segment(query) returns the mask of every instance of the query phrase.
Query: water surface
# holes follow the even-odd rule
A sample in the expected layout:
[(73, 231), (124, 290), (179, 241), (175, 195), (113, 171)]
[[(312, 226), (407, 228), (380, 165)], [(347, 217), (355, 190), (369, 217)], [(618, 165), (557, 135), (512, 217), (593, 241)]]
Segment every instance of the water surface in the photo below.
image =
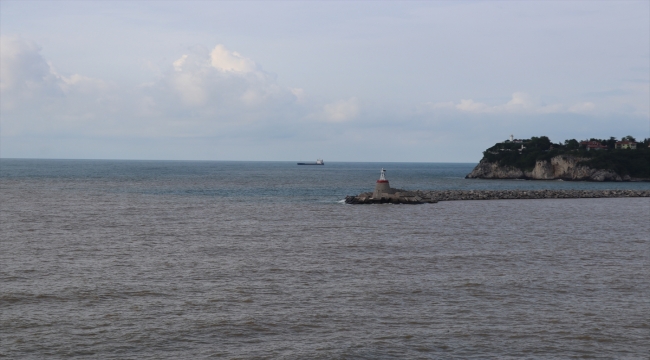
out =
[(384, 205), (352, 206), (337, 203), (346, 195), (370, 190), (383, 165), (392, 186), (413, 189), (649, 188), (647, 183), (608, 183), (464, 180), (474, 164), (391, 164), (345, 163), (300, 167), (288, 163), (0, 160), (0, 354), (12, 358), (289, 358), (614, 358), (647, 359), (650, 348), (649, 258), (650, 198), (461, 201), (415, 206)]

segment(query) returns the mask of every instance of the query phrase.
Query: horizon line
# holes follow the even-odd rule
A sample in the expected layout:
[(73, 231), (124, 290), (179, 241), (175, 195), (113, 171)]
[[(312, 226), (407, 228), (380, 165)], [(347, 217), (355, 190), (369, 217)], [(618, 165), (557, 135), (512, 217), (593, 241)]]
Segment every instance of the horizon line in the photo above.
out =
[[(299, 161), (307, 161), (305, 160), (209, 160), (201, 159), (203, 160), (191, 159), (132, 159), (98, 158), (51, 158), (9, 157), (0, 157), (0, 160), (52, 160), (56, 161), (60, 160), (65, 161), (151, 161), (184, 162), (284, 162), (291, 163)], [(455, 164), (475, 164), (479, 162), (445, 161), (347, 161), (329, 160), (325, 163), (432, 163)]]

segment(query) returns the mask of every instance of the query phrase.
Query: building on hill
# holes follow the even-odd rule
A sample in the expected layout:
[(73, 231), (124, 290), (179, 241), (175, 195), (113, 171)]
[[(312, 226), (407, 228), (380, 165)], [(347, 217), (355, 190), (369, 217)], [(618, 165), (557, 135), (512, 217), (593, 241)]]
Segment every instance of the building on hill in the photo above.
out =
[(580, 146), (586, 148), (586, 150), (590, 151), (591, 150), (607, 150), (607, 146), (600, 143), (601, 142), (595, 141), (586, 141), (586, 140), (580, 142)]
[(528, 141), (530, 140), (522, 139), (514, 139), (514, 135), (511, 134), (509, 139), (505, 140), (504, 143), (525, 143), (523, 142)]
[(624, 140), (626, 141), (619, 141), (615, 143), (615, 148), (618, 149), (633, 149), (633, 150), (637, 148), (637, 143), (635, 142)]

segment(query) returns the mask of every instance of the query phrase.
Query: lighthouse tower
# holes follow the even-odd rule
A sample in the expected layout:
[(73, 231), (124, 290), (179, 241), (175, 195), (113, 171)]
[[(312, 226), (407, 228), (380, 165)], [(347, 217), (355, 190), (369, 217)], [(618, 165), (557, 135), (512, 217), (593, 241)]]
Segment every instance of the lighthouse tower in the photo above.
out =
[(386, 170), (382, 168), (379, 180), (377, 180), (375, 189), (373, 193), (373, 198), (377, 199), (382, 197), (382, 195), (392, 194), (391, 193), (391, 189), (389, 185), (389, 181), (385, 179), (385, 174)]

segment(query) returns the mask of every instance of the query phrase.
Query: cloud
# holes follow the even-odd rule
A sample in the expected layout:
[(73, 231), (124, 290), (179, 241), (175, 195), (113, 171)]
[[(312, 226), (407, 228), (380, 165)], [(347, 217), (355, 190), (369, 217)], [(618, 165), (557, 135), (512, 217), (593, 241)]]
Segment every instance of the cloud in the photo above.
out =
[(511, 99), (507, 103), (502, 105), (490, 106), (484, 103), (475, 102), (471, 99), (465, 100), (461, 100), (459, 104), (455, 105), (456, 109), (466, 112), (479, 113), (515, 113), (536, 112), (542, 108), (536, 105), (527, 93), (519, 92), (512, 93)]
[(202, 72), (186, 72), (171, 75), (169, 81), (180, 97), (185, 105), (196, 106), (202, 105), (206, 103), (207, 97), (204, 81), (204, 77)]
[(236, 52), (231, 52), (222, 45), (220, 44), (214, 48), (210, 54), (210, 60), (213, 67), (222, 71), (226, 71), (241, 72), (245, 73), (254, 71), (256, 67), (255, 63), (251, 60), (242, 56)]
[(289, 89), (291, 92), (296, 98), (298, 102), (303, 102), (305, 99), (305, 93), (304, 89), (300, 88), (293, 88)]
[[(10, 99), (14, 101), (48, 97), (58, 97), (75, 91), (85, 93), (105, 89), (109, 86), (106, 82), (77, 74), (66, 76), (59, 74), (50, 63), (45, 60), (40, 54), (41, 48), (34, 43), (17, 37), (2, 36), (0, 40), (0, 87), (4, 100)], [(3, 105), (9, 105), (8, 101), (3, 101)]]
[(34, 43), (17, 37), (1, 36), (0, 41), (0, 93), (2, 97), (2, 105), (4, 109), (13, 108), (23, 101), (41, 96), (61, 96), (61, 80), (52, 70), (50, 66), (40, 54), (40, 48)]
[(490, 112), (491, 110), (489, 106), (483, 103), (477, 103), (470, 99), (462, 99), (459, 104), (455, 105), (455, 108), (462, 111), (469, 112), (479, 113), (482, 112)]
[(180, 56), (161, 72), (156, 80), (134, 87), (122, 86), (79, 74), (60, 74), (41, 54), (41, 48), (34, 43), (20, 38), (2, 36), (1, 80), (0, 81), (3, 135), (24, 133), (93, 134), (139, 136), (182, 136), (215, 134), (223, 131), (224, 127), (239, 123), (242, 128), (253, 123), (286, 122), (300, 122), (306, 115), (304, 89), (281, 87), (274, 76), (263, 71), (251, 60), (221, 45), (209, 49), (197, 50)]
[(179, 72), (182, 71), (182, 67), (188, 57), (188, 55), (183, 55), (182, 57), (172, 63), (173, 66), (175, 71)]
[[(179, 52), (170, 60), (156, 68), (156, 76), (139, 85), (118, 84), (76, 73), (59, 72), (42, 54), (39, 45), (24, 38), (3, 36), (0, 64), (1, 142), (4, 156), (41, 156), (34, 153), (41, 141), (49, 141), (53, 148), (65, 145), (70, 151), (60, 156), (171, 158), (175, 157), (235, 159), (234, 153), (244, 157), (273, 159), (264, 149), (283, 147), (287, 154), (300, 147), (313, 147), (314, 152), (325, 154), (333, 147), (357, 149), (341, 141), (341, 137), (371, 148), (374, 141), (398, 136), (401, 140), (394, 142), (394, 151), (402, 151), (403, 159), (409, 159), (406, 147), (419, 154), (443, 138), (464, 138), (467, 133), (477, 134), (466, 138), (484, 137), (484, 144), (468, 153), (477, 154), (496, 136), (518, 133), (541, 134), (530, 129), (536, 118), (547, 129), (549, 121), (562, 125), (565, 132), (592, 131), (594, 122), (602, 129), (619, 127), (619, 116), (601, 116), (602, 109), (608, 106), (628, 107), (628, 98), (586, 96), (562, 103), (546, 104), (525, 92), (515, 92), (509, 98), (497, 103), (466, 97), (459, 100), (424, 104), (421, 108), (412, 104), (378, 100), (367, 97), (334, 97), (321, 101), (314, 100), (309, 89), (284, 86), (254, 61), (222, 45)], [(149, 151), (117, 156), (112, 147), (118, 148), (127, 143)], [(647, 86), (642, 84), (628, 90), (638, 95), (637, 103), (647, 107)], [(621, 117), (630, 129), (639, 128), (636, 116)], [(100, 156), (94, 149), (93, 139), (101, 139), (105, 144)], [(203, 139), (205, 148), (194, 151), (195, 139)], [(85, 150), (76, 150), (75, 141), (90, 144)], [(180, 145), (172, 151), (167, 145), (174, 142)], [(210, 150), (219, 148), (222, 152), (218, 154)]]
[(78, 74), (65, 75), (59, 74), (51, 64), (40, 54), (41, 48), (33, 42), (16, 36), (0, 36), (0, 109), (3, 135), (13, 135), (25, 132), (40, 133), (51, 131), (76, 131), (75, 129), (88, 128), (87, 124), (106, 114), (114, 114), (116, 102), (115, 89), (107, 82)]
[[(234, 51), (230, 51), (223, 45), (219, 44), (210, 51), (185, 54), (172, 63), (174, 71), (164, 75), (161, 81), (151, 86), (151, 93), (167, 99), (167, 105), (197, 109), (214, 114), (223, 113), (229, 110), (248, 111), (244, 108), (258, 108), (268, 106), (272, 107), (280, 103), (286, 104), (297, 102), (302, 93), (297, 94), (294, 89), (284, 88), (278, 85), (274, 77), (260, 70), (253, 60), (249, 59)], [(174, 102), (174, 98), (181, 99), (180, 103)], [(173, 92), (175, 96), (170, 95), (169, 91)]]
[(430, 110), (453, 109), (463, 113), (486, 114), (503, 114), (507, 113), (516, 114), (541, 114), (564, 113), (587, 113), (592, 111), (596, 105), (592, 102), (584, 102), (575, 104), (568, 106), (561, 104), (552, 104), (548, 105), (540, 103), (528, 94), (523, 92), (515, 92), (507, 103), (499, 105), (490, 105), (481, 102), (477, 102), (472, 99), (462, 99), (457, 103), (451, 102), (425, 103)]
[(342, 100), (332, 103), (328, 104), (323, 107), (323, 120), (330, 122), (343, 122), (352, 120), (358, 116), (359, 112), (359, 105), (358, 101), (356, 97), (353, 97), (347, 100)]
[(535, 111), (535, 105), (532, 100), (530, 96), (526, 93), (520, 92), (516, 92), (512, 94), (512, 98), (509, 102), (502, 106), (502, 110), (508, 112), (533, 111)]

